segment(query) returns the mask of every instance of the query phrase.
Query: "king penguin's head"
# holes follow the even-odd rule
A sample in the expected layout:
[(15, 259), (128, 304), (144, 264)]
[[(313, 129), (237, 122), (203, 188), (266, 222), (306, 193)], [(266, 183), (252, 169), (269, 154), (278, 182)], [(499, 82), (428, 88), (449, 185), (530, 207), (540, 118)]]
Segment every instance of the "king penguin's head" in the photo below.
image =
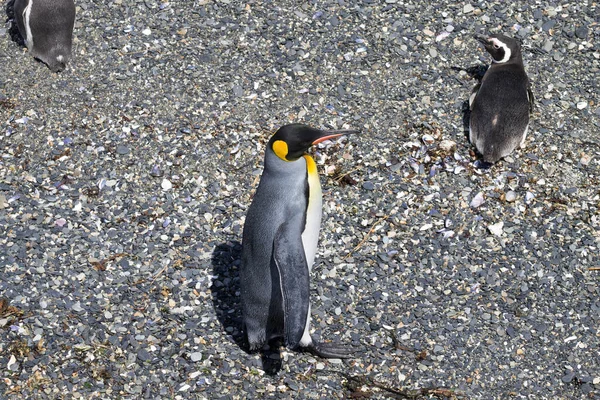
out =
[(521, 55), (520, 45), (518, 41), (512, 38), (499, 34), (494, 34), (492, 35), (475, 35), (474, 38), (484, 45), (485, 49), (492, 57), (494, 63), (505, 63), (511, 60), (520, 59)]
[(302, 157), (308, 150), (312, 146), (323, 141), (344, 135), (359, 132), (354, 130), (320, 130), (301, 124), (289, 124), (281, 127), (273, 136), (269, 141), (268, 148), (274, 152), (279, 158), (285, 161), (294, 161)]

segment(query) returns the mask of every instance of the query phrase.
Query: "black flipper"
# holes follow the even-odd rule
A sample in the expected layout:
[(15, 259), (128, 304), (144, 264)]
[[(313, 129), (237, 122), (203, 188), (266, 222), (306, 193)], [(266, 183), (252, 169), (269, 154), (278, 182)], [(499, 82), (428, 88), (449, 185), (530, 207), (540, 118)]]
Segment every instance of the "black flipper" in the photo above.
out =
[(528, 86), (527, 91), (528, 98), (529, 104), (529, 109), (531, 115), (534, 111), (534, 106), (535, 100), (533, 92), (530, 86), (529, 88)]
[(356, 349), (346, 346), (334, 343), (320, 343), (313, 340), (311, 345), (303, 348), (303, 350), (309, 352), (314, 355), (318, 356), (322, 358), (337, 358), (342, 359), (351, 358), (355, 357)]
[(301, 230), (297, 227), (293, 228), (291, 223), (287, 222), (279, 227), (274, 240), (274, 259), (279, 272), (283, 300), (284, 318), (284, 337), (286, 348), (297, 349), (303, 335), (307, 320), (309, 311), (309, 271), (302, 243)]

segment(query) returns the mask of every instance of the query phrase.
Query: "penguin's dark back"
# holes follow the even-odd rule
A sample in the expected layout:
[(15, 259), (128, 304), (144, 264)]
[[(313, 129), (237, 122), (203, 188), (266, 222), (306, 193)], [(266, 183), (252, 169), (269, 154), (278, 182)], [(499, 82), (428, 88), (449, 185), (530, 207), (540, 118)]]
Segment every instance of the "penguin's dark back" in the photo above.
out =
[(480, 88), (474, 101), (471, 116), (471, 125), (475, 131), (488, 134), (500, 141), (512, 137), (513, 133), (524, 131), (529, 121), (529, 104), (527, 94), (528, 81), (523, 68), (518, 65), (502, 65), (501, 68), (491, 67), (484, 77)]
[(528, 109), (528, 98), (527, 94), (528, 86), (528, 78), (523, 68), (518, 65), (501, 65), (491, 67), (485, 74), (475, 100), (473, 112), (476, 114), (480, 113), (485, 114), (495, 114), (499, 113), (506, 114), (515, 113), (520, 114), (520, 111)]

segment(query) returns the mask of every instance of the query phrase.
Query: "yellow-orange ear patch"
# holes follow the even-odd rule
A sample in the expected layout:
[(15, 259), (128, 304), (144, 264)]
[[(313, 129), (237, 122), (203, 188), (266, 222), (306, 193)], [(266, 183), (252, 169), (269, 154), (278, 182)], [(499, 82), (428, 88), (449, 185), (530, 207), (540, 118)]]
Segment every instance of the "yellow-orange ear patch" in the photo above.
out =
[(288, 154), (288, 146), (286, 142), (281, 140), (276, 140), (272, 145), (272, 149), (276, 155), (280, 158), (285, 161), (290, 161), (286, 158)]

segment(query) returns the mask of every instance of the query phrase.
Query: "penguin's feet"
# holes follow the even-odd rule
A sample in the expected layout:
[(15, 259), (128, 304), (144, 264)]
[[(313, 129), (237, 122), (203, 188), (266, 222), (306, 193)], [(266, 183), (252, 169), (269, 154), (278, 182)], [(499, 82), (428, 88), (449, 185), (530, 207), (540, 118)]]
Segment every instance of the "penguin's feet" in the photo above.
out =
[(478, 169), (486, 170), (490, 169), (493, 165), (493, 163), (491, 163), (481, 160), (476, 160), (474, 164), (474, 166)]
[(351, 348), (348, 346), (343, 345), (334, 343), (319, 343), (313, 341), (310, 345), (302, 348), (302, 350), (323, 358), (338, 358), (340, 359), (353, 358), (356, 351), (356, 349)]

